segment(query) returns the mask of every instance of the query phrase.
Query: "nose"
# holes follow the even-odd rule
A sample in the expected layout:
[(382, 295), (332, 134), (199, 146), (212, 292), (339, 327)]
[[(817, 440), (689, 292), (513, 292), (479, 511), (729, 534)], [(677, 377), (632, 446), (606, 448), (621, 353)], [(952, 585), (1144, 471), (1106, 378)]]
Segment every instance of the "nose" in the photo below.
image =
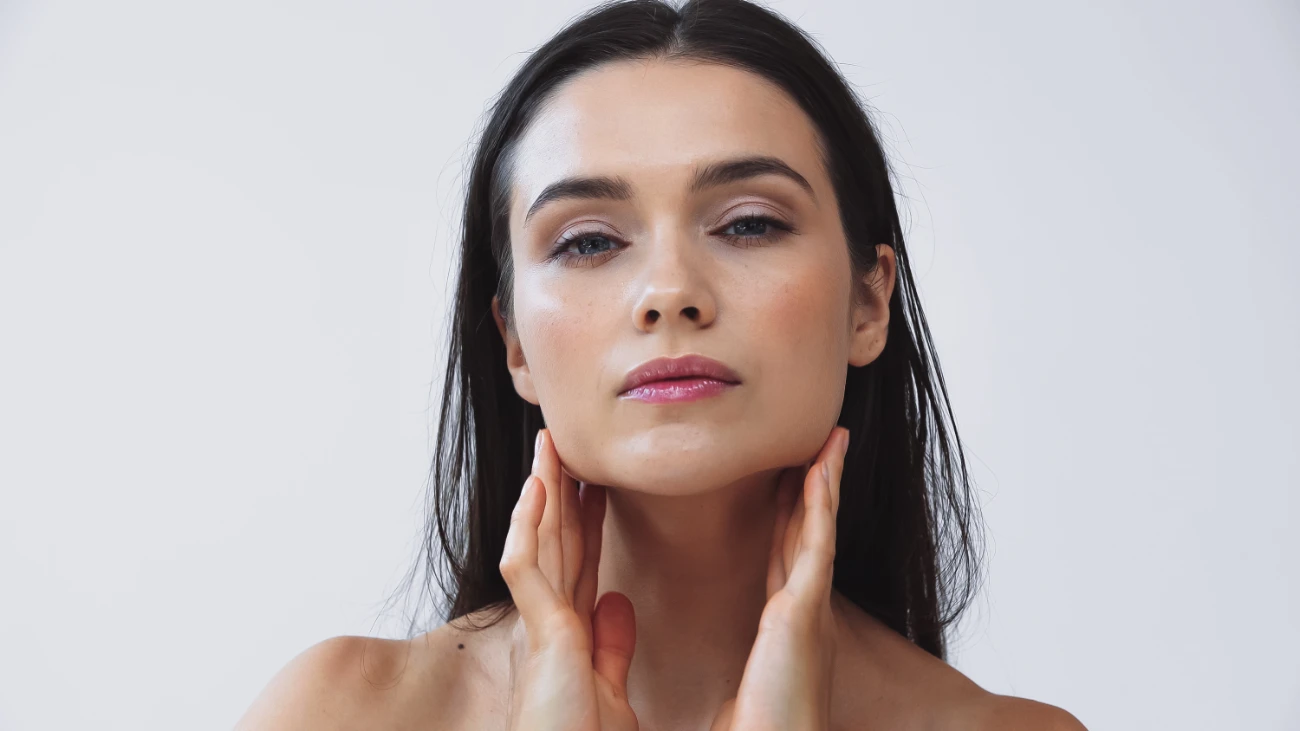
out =
[(705, 265), (697, 256), (699, 244), (688, 237), (674, 234), (662, 236), (648, 245), (650, 252), (645, 260), (646, 270), (642, 283), (642, 291), (633, 310), (634, 327), (645, 332), (684, 326), (699, 328), (708, 327), (716, 317), (716, 302), (710, 287)]

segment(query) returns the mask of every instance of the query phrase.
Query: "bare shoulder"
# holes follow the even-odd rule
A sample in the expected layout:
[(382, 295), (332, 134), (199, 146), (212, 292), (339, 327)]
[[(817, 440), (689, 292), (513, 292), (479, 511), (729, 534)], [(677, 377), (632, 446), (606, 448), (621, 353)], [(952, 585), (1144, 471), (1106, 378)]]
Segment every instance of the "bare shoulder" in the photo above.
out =
[(1024, 698), (993, 694), (989, 694), (979, 704), (972, 715), (978, 722), (977, 729), (1016, 731), (1087, 731), (1086, 727), (1072, 714), (1060, 707)]
[(843, 659), (837, 654), (837, 674), (833, 696), (844, 699), (835, 728), (856, 729), (864, 727), (881, 728), (943, 730), (954, 729), (989, 731), (1087, 731), (1077, 718), (1059, 707), (1031, 700), (992, 693), (943, 660), (928, 653), (848, 601), (838, 597), (833, 599), (844, 622), (846, 636), (841, 644)]
[(1048, 704), (1024, 698), (991, 694), (982, 703), (976, 717), (980, 720), (977, 728), (991, 731), (995, 729), (1010, 731), (1087, 731), (1086, 727), (1073, 715), (1064, 709)]
[(987, 731), (1088, 731), (1077, 718), (1060, 707), (1024, 698), (997, 694), (986, 690), (955, 668), (927, 654), (935, 663), (930, 693), (933, 708), (938, 709), (936, 728)]
[(453, 632), (445, 626), (408, 641), (356, 636), (338, 636), (315, 644), (292, 659), (272, 678), (236, 726), (236, 731), (296, 731), (301, 728), (340, 731), (355, 729), (419, 727), (431, 729), (456, 728), (463, 712), (464, 694), (459, 692), (468, 675), (461, 655), (455, 651)]
[(238, 731), (286, 731), (311, 728), (328, 729), (360, 728), (370, 720), (375, 708), (383, 705), (382, 699), (397, 683), (409, 660), (411, 645), (406, 642), (355, 636), (341, 636), (325, 640), (308, 648), (289, 661), (270, 681), (237, 725)]

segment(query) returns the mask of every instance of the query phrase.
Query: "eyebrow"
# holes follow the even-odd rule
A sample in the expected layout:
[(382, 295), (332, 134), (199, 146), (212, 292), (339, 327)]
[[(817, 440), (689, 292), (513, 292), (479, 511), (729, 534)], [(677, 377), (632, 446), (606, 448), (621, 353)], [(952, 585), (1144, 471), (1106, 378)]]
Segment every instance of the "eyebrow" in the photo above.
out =
[[(768, 156), (748, 156), (710, 163), (696, 170), (688, 190), (691, 195), (705, 189), (765, 175), (779, 175), (795, 182), (816, 201), (812, 186), (804, 177), (779, 158)], [(616, 176), (573, 176), (558, 181), (547, 186), (530, 206), (524, 220), (525, 224), (544, 206), (555, 201), (573, 199), (598, 200), (628, 200), (632, 198), (632, 186), (626, 179)]]

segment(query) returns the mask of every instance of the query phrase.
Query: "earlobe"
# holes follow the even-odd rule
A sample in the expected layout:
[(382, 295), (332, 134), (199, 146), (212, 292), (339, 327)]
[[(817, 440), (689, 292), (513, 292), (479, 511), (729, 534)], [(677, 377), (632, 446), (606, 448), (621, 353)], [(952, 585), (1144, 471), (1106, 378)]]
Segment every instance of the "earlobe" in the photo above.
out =
[(890, 303), (895, 285), (896, 259), (892, 247), (886, 244), (880, 244), (876, 246), (878, 263), (869, 274), (864, 275), (861, 290), (861, 301), (855, 302), (853, 328), (849, 362), (856, 367), (864, 366), (874, 361), (886, 346), (890, 316)]
[(540, 405), (536, 397), (530, 372), (517, 335), (513, 328), (508, 327), (500, 311), (499, 298), (494, 295), (491, 305), (492, 315), (504, 344), (506, 353), (506, 364), (512, 376), (513, 384), (517, 393), (525, 400), (535, 405)]

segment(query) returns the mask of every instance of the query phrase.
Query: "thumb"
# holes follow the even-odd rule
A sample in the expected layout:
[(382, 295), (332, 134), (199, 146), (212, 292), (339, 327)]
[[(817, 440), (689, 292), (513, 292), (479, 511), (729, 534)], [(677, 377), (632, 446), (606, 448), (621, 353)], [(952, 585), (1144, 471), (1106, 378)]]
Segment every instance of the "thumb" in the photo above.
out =
[(736, 702), (736, 697), (733, 697), (724, 702), (717, 713), (709, 731), (730, 731), (733, 713)]
[(632, 602), (624, 595), (617, 592), (606, 592), (598, 601), (592, 615), (593, 641), (593, 664), (595, 672), (604, 677), (623, 697), (627, 698), (627, 679), (635, 644), (635, 617)]

